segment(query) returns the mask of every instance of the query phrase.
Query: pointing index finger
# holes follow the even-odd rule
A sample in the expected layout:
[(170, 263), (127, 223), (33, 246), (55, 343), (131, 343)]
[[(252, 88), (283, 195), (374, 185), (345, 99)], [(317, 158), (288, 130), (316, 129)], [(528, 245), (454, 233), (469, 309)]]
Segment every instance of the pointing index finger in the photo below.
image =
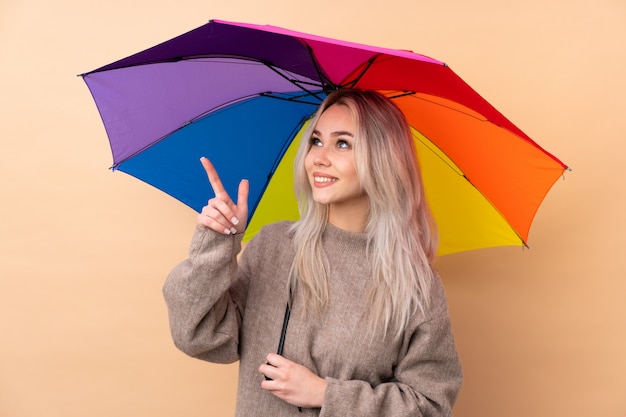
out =
[(206, 172), (209, 181), (217, 198), (229, 198), (227, 193), (222, 183), (216, 170), (213, 165), (208, 158), (202, 157), (200, 160)]

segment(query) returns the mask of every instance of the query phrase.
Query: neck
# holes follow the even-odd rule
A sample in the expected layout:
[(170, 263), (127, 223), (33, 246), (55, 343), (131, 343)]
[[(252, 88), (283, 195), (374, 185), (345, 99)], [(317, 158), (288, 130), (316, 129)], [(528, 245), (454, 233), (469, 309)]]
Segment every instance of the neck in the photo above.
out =
[(329, 209), (328, 222), (338, 228), (355, 233), (364, 233), (369, 213), (369, 206), (357, 206), (351, 205), (347, 206), (339, 205), (331, 205)]

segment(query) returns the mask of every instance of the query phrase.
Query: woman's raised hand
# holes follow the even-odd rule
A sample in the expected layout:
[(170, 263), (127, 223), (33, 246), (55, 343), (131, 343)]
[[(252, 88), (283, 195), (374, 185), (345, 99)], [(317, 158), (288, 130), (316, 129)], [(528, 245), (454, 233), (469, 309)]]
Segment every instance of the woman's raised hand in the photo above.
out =
[(207, 205), (202, 210), (198, 217), (198, 224), (223, 234), (235, 234), (244, 232), (248, 218), (248, 204), (249, 184), (248, 180), (242, 180), (239, 185), (237, 203), (235, 204), (224, 188), (215, 168), (207, 158), (203, 157), (200, 160), (207, 174), (210, 183), (216, 196), (209, 200)]

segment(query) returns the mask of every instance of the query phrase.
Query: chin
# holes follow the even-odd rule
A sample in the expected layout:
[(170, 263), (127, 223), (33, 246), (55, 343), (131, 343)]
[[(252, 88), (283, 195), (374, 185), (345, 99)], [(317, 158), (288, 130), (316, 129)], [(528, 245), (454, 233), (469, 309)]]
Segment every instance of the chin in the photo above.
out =
[(330, 204), (330, 201), (327, 199), (323, 199), (315, 198), (314, 196), (313, 201), (316, 203), (322, 205), (326, 205)]
[(327, 196), (319, 196), (314, 194), (316, 193), (313, 193), (312, 198), (314, 202), (318, 204), (327, 205), (331, 203), (332, 202), (332, 198), (330, 198)]

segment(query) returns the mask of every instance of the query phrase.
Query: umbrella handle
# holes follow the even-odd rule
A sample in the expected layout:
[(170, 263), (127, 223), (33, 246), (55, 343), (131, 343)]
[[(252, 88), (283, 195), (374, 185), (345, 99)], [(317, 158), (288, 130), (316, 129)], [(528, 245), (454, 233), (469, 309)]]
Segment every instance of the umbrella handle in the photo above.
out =
[[(287, 303), (282, 327), (281, 334), (278, 347), (277, 350), (277, 354), (282, 356), (283, 351), (286, 332), (290, 316), (290, 305), (291, 304)], [(265, 377), (266, 380), (272, 380), (272, 379), (266, 376)], [(267, 363), (265, 364), (272, 365), (268, 363)]]
[[(277, 354), (282, 356), (284, 345), (286, 333), (290, 317), (291, 309), (291, 304), (293, 300), (293, 295), (291, 289), (290, 290), (289, 301), (286, 306), (280, 337), (278, 346), (277, 350)], [(299, 412), (302, 412), (302, 407), (297, 407)], [(265, 377), (266, 380), (273, 380), (266, 376)], [(268, 362), (267, 364), (271, 366)]]
[[(277, 350), (277, 354), (282, 356), (286, 334), (287, 329), (290, 317), (291, 309), (291, 304), (293, 301), (293, 294), (290, 288), (289, 301), (286, 306), (280, 337), (278, 346)], [(270, 380), (272, 379), (266, 376), (265, 379)]]
[[(282, 356), (284, 346), (285, 338), (289, 320), (290, 318), (290, 311), (291, 313), (290, 303), (287, 303), (285, 311), (284, 317), (279, 344), (277, 350), (277, 354)], [(292, 297), (290, 295), (290, 302)]]

